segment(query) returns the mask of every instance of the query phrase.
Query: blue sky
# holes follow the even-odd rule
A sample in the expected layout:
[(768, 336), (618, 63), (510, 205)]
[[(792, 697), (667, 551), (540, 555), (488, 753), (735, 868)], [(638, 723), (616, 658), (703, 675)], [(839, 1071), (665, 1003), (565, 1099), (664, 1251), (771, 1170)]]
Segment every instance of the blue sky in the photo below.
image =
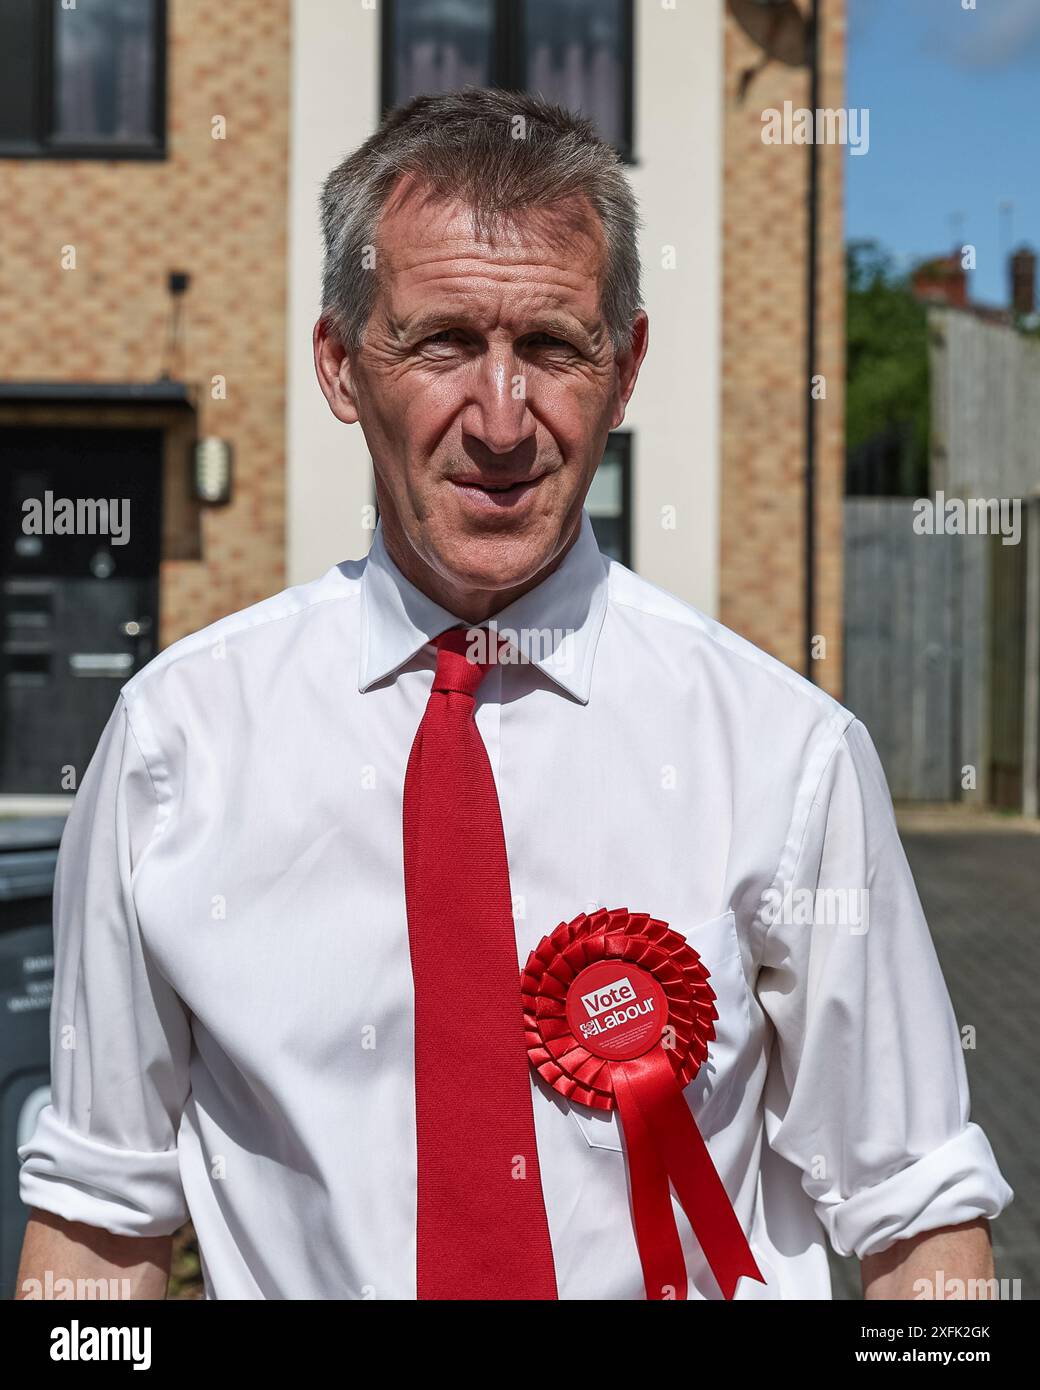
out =
[(972, 299), (1002, 305), (1008, 300), (1006, 260), (1009, 250), (1025, 241), (1040, 252), (1040, 0), (976, 0), (976, 11), (962, 9), (962, 0), (848, 0), (847, 106), (869, 108), (870, 152), (846, 158), (846, 237), (874, 237), (897, 256), (900, 267), (969, 241), (977, 247), (978, 268), (970, 278)]

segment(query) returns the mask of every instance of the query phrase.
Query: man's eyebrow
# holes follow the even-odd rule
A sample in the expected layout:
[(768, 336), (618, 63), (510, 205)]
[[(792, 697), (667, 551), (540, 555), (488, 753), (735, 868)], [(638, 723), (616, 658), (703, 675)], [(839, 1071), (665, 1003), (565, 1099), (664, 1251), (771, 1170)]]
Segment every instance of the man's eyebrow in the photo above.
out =
[[(397, 341), (418, 339), (448, 328), (473, 328), (465, 312), (446, 308), (427, 311), (413, 318), (391, 320), (390, 327)], [(594, 346), (595, 338), (578, 320), (551, 313), (534, 314), (521, 336), (542, 333), (574, 341), (578, 346), (590, 349)]]
[(578, 345), (591, 348), (594, 344), (594, 336), (576, 319), (551, 314), (535, 315), (532, 328), (528, 331), (535, 333), (544, 333), (548, 335), (574, 340)]
[(453, 324), (458, 324), (462, 321), (460, 317), (449, 310), (432, 310), (413, 317), (406, 317), (402, 319), (389, 318), (389, 327), (395, 338), (400, 341), (421, 337)]

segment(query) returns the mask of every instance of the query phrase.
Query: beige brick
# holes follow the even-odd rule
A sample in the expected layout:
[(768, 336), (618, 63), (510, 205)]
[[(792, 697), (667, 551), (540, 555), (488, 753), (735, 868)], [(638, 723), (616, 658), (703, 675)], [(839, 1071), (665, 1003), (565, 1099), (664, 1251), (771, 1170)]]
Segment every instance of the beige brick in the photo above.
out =
[[(0, 376), (8, 380), (153, 381), (162, 370), (168, 323), (167, 272), (188, 270), (193, 282), (183, 303), (183, 348), (173, 374), (198, 387), (199, 433), (226, 436), (235, 448), (235, 489), (232, 505), (204, 512), (202, 560), (162, 560), (160, 577), (162, 645), (284, 585), (285, 237), (288, 145), (290, 0), (221, 0), (170, 0), (168, 156), (164, 162), (68, 161), (0, 161), (4, 216), (0, 221), (0, 264), (3, 268), (5, 313), (0, 320)], [(210, 400), (210, 379), (219, 372), (228, 378), (229, 400)], [(64, 273), (59, 266), (60, 247), (75, 244), (78, 269)], [(211, 139), (211, 117), (219, 113), (228, 119), (227, 141)]]
[[(809, 104), (809, 71), (769, 63), (753, 80), (742, 104), (736, 100), (740, 75), (758, 62), (760, 54), (727, 11), (725, 25), (724, 204), (722, 412), (722, 501), (720, 563), (720, 612), (722, 621), (799, 671), (803, 670), (804, 583), (805, 331), (808, 158), (805, 146), (766, 146), (761, 141), (761, 111), (790, 99), (796, 107)], [(819, 174), (817, 371), (827, 376), (827, 400), (816, 406), (816, 631), (827, 638), (827, 660), (815, 664), (814, 676), (820, 685), (840, 698), (842, 655), (842, 502), (844, 471), (844, 345), (843, 148), (819, 146)], [(821, 106), (844, 105), (845, 11), (843, 0), (825, 5), (821, 44)]]

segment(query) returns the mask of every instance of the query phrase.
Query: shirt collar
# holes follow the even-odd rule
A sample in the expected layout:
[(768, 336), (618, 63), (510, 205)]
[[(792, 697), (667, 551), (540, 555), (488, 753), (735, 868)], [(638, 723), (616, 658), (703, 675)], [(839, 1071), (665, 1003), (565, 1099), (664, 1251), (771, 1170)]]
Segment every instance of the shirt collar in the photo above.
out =
[[(530, 660), (559, 686), (583, 703), (588, 703), (594, 657), (607, 605), (607, 563), (598, 546), (588, 512), (583, 509), (579, 535), (555, 571), (545, 580), (494, 615), (487, 623), (510, 642), (512, 660)], [(381, 521), (377, 525), (361, 580), (361, 626), (358, 689), (363, 692), (396, 670), (442, 630), (465, 622), (424, 594), (403, 576), (386, 549)]]

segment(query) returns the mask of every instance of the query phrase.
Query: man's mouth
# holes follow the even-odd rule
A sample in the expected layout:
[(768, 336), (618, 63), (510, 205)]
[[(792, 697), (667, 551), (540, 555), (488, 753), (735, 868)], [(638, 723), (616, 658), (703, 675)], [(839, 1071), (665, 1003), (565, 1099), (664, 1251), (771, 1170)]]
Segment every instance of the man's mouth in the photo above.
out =
[(468, 477), (449, 480), (467, 504), (485, 508), (502, 508), (515, 506), (533, 493), (547, 474), (543, 473), (531, 478), (514, 480), (500, 479), (483, 479)]

